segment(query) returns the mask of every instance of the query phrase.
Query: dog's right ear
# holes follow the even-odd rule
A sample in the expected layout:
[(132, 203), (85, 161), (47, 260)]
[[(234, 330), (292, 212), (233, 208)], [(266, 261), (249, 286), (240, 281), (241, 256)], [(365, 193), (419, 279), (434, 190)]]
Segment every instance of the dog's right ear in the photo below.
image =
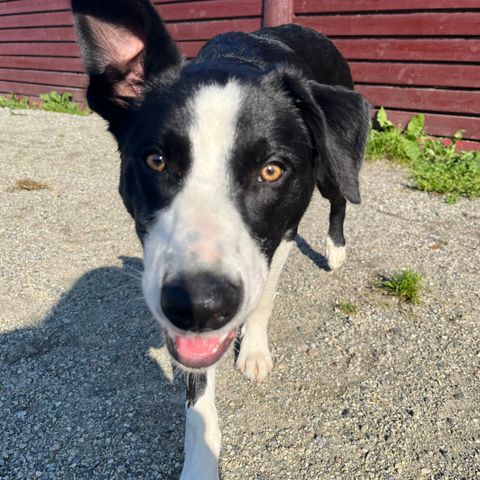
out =
[(160, 78), (162, 73), (181, 63), (181, 58), (173, 41), (151, 3), (147, 0), (71, 0), (75, 27), (83, 57), (90, 80), (87, 96), (89, 106), (107, 120), (113, 133), (120, 128), (129, 110), (143, 94), (146, 81)]
[(313, 142), (315, 158), (317, 165), (337, 187), (339, 192), (348, 200), (353, 203), (361, 203), (358, 177), (363, 158), (369, 130), (369, 104), (360, 94), (340, 86), (322, 85), (314, 81), (305, 79), (302, 72), (286, 67), (274, 69), (265, 76), (263, 81), (283, 89), (292, 100), (310, 132)]

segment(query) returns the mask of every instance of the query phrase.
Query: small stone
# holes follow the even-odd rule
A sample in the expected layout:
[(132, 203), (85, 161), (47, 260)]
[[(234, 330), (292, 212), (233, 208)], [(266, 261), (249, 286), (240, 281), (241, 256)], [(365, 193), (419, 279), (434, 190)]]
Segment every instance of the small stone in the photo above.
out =
[(314, 440), (316, 444), (320, 446), (324, 446), (327, 444), (327, 440), (322, 436), (318, 434), (315, 434), (314, 436)]
[(448, 451), (444, 449), (440, 448), (439, 451), (439, 452), (445, 460), (449, 460), (450, 459), (450, 455)]
[(309, 349), (308, 345), (307, 345), (304, 343), (300, 345), (297, 348), (297, 350), (300, 352), (305, 352)]

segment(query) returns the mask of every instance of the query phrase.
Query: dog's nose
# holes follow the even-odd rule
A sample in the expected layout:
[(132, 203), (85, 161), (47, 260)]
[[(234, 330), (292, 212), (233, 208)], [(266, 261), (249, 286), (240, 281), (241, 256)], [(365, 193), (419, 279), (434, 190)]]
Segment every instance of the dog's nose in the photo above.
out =
[(219, 329), (228, 323), (235, 315), (239, 307), (243, 295), (242, 287), (233, 283), (230, 279), (224, 276), (215, 275), (210, 273), (195, 273), (197, 274), (184, 275), (167, 280), (162, 287), (161, 296), (161, 308), (168, 319), (177, 327), (183, 330), (198, 332), (204, 332)]

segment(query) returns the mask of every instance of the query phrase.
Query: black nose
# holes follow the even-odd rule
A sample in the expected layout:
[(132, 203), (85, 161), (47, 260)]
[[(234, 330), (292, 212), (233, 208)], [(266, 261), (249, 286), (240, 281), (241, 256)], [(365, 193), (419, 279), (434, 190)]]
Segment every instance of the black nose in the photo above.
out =
[(235, 315), (239, 307), (243, 294), (241, 286), (235, 284), (226, 277), (207, 273), (195, 273), (197, 274), (184, 275), (169, 279), (164, 283), (161, 293), (161, 308), (169, 320), (177, 327), (183, 330), (202, 332), (219, 329), (229, 322)]

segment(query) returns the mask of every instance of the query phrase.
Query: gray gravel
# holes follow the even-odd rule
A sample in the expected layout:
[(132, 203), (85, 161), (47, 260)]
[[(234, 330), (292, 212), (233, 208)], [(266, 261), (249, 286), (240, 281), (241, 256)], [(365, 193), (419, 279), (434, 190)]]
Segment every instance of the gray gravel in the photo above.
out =
[[(327, 204), (317, 195), (302, 224), (298, 241), (282, 278), (270, 331), (275, 368), (262, 386), (253, 385), (233, 369), (231, 355), (222, 363), (218, 377), (218, 403), (223, 439), (221, 466), (224, 480), (333, 479), (480, 479), (479, 308), (480, 203), (463, 200), (450, 207), (440, 197), (411, 190), (406, 173), (382, 163), (367, 165), (362, 174), (363, 204), (349, 209), (346, 230), (349, 249), (347, 264), (335, 273), (328, 273), (322, 253), (327, 223)], [(100, 119), (0, 109), (0, 303), (0, 479), (177, 479), (181, 467), (184, 417), (183, 406), (184, 389), (181, 374), (172, 371), (159, 330), (144, 307), (138, 280), (142, 267), (140, 245), (116, 191), (119, 164), (115, 145)], [(411, 308), (373, 288), (378, 276), (406, 268), (416, 269), (425, 276), (423, 303)], [(48, 190), (29, 191), (12, 188), (18, 179), (28, 178), (49, 184)], [(335, 305), (347, 301), (359, 307), (357, 313), (347, 317)]]

